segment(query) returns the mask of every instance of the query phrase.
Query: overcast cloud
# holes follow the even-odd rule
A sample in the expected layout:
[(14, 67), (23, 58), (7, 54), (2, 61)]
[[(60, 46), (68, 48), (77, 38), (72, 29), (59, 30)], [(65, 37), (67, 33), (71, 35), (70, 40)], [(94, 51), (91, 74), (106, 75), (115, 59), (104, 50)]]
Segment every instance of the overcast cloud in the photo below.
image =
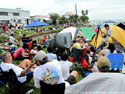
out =
[(67, 12), (70, 12), (75, 13), (75, 3), (77, 4), (78, 12), (79, 15), (81, 15), (81, 10), (89, 10), (89, 16), (90, 20), (107, 20), (109, 19), (114, 20), (121, 19), (125, 19), (125, 0), (1, 0), (0, 5), (1, 8), (11, 8), (13, 9), (19, 7), (25, 10), (30, 10), (30, 15), (46, 15), (53, 12), (58, 13), (61, 15)]

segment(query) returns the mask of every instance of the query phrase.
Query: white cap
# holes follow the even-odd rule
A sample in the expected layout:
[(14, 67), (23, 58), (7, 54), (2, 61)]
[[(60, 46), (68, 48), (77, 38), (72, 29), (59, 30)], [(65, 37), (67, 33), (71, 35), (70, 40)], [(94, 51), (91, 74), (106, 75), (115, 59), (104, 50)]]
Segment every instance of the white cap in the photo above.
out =
[(47, 56), (45, 52), (43, 51), (38, 51), (35, 56), (35, 59), (39, 61), (41, 61)]

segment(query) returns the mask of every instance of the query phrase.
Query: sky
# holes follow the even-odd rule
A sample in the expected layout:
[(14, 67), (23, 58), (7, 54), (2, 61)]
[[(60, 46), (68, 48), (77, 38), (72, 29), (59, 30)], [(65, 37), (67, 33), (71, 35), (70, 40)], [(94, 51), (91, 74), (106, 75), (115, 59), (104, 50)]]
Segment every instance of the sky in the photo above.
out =
[(0, 8), (11, 8), (13, 9), (18, 8), (22, 8), (24, 10), (29, 10), (31, 16), (38, 15), (46, 15), (50, 13), (57, 13), (61, 15), (66, 14), (64, 13), (70, 12), (75, 13), (75, 4), (77, 4), (78, 14), (81, 15), (81, 11), (84, 10), (88, 10), (89, 12), (88, 17), (89, 15), (90, 20), (118, 20), (125, 19), (125, 0), (1, 0), (0, 4)]

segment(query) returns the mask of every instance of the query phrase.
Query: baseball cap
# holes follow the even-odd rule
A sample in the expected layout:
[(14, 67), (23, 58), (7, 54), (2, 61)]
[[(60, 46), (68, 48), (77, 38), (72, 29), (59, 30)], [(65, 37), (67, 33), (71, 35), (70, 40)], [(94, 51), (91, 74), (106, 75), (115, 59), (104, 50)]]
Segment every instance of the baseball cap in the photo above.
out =
[(107, 66), (110, 68), (110, 62), (108, 58), (103, 56), (101, 56), (98, 60), (97, 67), (98, 65), (98, 69), (99, 68)]
[(38, 51), (35, 56), (35, 59), (39, 61), (41, 61), (48, 55), (43, 51)]

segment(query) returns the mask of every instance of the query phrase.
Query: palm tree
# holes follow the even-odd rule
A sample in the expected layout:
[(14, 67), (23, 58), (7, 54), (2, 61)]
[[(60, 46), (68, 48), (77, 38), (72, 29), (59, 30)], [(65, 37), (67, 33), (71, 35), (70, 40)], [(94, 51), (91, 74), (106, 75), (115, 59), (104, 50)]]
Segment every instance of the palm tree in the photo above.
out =
[(81, 13), (84, 17), (85, 15), (85, 13), (83, 9), (81, 12)]
[(88, 14), (88, 10), (84, 10), (86, 11), (82, 10), (81, 12), (82, 16), (80, 18), (83, 23), (88, 23), (89, 17), (87, 16)]
[(85, 14), (88, 15), (88, 10), (86, 10)]

